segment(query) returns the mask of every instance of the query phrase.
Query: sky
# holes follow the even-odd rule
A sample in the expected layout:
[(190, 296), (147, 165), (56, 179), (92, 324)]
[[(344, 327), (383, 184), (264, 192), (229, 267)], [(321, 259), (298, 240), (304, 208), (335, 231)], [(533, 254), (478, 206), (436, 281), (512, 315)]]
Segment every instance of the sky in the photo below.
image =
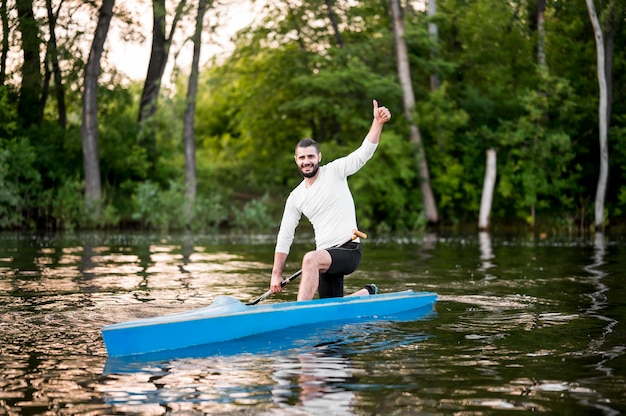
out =
[[(152, 10), (150, 2), (144, 2), (147, 4), (136, 4), (136, 10), (134, 10), (141, 19), (141, 25), (145, 39), (142, 43), (122, 40), (120, 28), (112, 24), (107, 42), (109, 42), (109, 60), (117, 69), (125, 74), (132, 80), (144, 80), (146, 75), (150, 57), (152, 21)], [(221, 23), (213, 34), (204, 33), (201, 54), (201, 66), (212, 57), (232, 50), (233, 46), (230, 37), (238, 30), (250, 24), (254, 17), (253, 7), (248, 0), (233, 0), (222, 10)], [(187, 74), (191, 64), (193, 51), (191, 42), (189, 42), (181, 49), (180, 44), (185, 35), (179, 27), (171, 50), (163, 81), (167, 83), (171, 74), (175, 57), (178, 68)], [(217, 21), (213, 10), (209, 10), (204, 21), (213, 24)], [(192, 28), (187, 28), (187, 35), (191, 35)]]
[[(138, 26), (144, 38), (144, 42), (123, 40), (122, 35), (122, 30), (119, 19), (113, 18), (105, 47), (108, 51), (108, 59), (117, 69), (128, 76), (131, 80), (138, 81), (145, 79), (150, 57), (152, 22), (152, 13), (151, 0), (127, 0), (120, 4), (130, 10), (142, 22)], [(229, 38), (238, 30), (249, 25), (259, 15), (264, 4), (264, 0), (215, 0), (221, 4), (219, 11), (221, 15), (215, 33), (210, 33), (206, 30), (203, 38), (204, 44), (201, 53), (201, 66), (217, 55), (222, 55), (231, 51), (234, 47)], [(169, 83), (175, 59), (178, 68), (184, 73), (189, 73), (193, 51), (191, 42), (187, 42), (181, 50), (182, 39), (191, 35), (192, 27), (186, 26), (186, 34), (179, 28), (172, 47), (163, 79), (163, 83)], [(22, 59), (20, 46), (14, 41), (9, 52), (10, 65), (18, 66)], [(216, 9), (209, 9), (205, 21), (210, 25), (217, 24)], [(38, 19), (45, 19), (46, 12), (40, 0), (34, 10)], [(73, 19), (94, 19), (93, 15), (86, 16), (79, 13), (73, 16)], [(424, 8), (424, 0), (413, 0), (414, 6)], [(11, 13), (16, 13), (14, 5), (10, 7)], [(169, 5), (180, 0), (167, 0)], [(85, 47), (89, 48), (90, 44), (86, 42)]]

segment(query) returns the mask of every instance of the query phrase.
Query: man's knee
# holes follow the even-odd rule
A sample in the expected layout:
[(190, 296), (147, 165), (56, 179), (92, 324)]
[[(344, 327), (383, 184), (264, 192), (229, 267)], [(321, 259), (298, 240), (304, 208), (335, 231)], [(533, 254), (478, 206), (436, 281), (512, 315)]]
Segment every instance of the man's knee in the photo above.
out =
[(303, 268), (307, 268), (308, 266), (312, 266), (317, 264), (317, 262), (314, 253), (316, 253), (312, 251), (308, 252), (303, 256), (302, 263)]
[(315, 251), (310, 251), (305, 254), (302, 261), (302, 269), (313, 267), (322, 272), (328, 269), (332, 260), (330, 256), (327, 251), (323, 250), (319, 250)]

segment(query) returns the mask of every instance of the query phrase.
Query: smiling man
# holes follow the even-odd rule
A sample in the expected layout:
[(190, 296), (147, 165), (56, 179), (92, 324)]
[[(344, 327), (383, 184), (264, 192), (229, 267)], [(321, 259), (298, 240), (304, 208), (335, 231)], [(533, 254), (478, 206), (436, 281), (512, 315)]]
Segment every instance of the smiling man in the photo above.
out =
[[(391, 117), (390, 111), (385, 107), (379, 107), (377, 101), (373, 99), (373, 120), (369, 131), (359, 148), (348, 155), (321, 166), (322, 155), (318, 145), (312, 138), (303, 139), (297, 144), (295, 152), (295, 161), (304, 180), (292, 191), (287, 199), (277, 239), (270, 287), (271, 293), (281, 292), (283, 288), (283, 269), (295, 235), (295, 230), (303, 213), (308, 218), (314, 229), (316, 244), (316, 250), (306, 253), (302, 261), (302, 273), (297, 300), (311, 300), (318, 290), (320, 298), (342, 297), (344, 291), (343, 284), (344, 276), (355, 271), (361, 261), (361, 250), (359, 238), (345, 243), (352, 235), (354, 230), (358, 229), (354, 201), (348, 185), (347, 177), (360, 170), (373, 155), (378, 145), (383, 126)], [(370, 284), (352, 295), (364, 295), (377, 293), (376, 285)]]

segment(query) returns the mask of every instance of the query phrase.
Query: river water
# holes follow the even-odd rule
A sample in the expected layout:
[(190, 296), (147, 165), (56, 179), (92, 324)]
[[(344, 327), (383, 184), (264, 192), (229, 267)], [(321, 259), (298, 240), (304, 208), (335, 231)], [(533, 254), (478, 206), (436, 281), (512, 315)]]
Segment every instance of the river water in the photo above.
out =
[[(363, 261), (358, 271), (346, 279), (346, 291), (357, 290), (367, 283), (375, 282), (382, 292), (408, 290), (438, 292), (439, 298), (432, 312), (413, 320), (342, 323), (290, 330), (233, 343), (223, 350), (197, 349), (144, 359), (122, 360), (107, 357), (100, 330), (105, 325), (146, 317), (163, 315), (211, 305), (216, 296), (227, 295), (247, 302), (267, 291), (273, 251), (273, 236), (235, 237), (172, 235), (86, 233), (49, 236), (0, 234), (0, 415), (33, 414), (102, 415), (118, 414), (391, 415), (492, 415), (523, 411), (560, 415), (616, 415), (626, 412), (626, 304), (625, 277), (626, 243), (620, 236), (558, 237), (475, 235), (427, 235), (403, 239), (367, 239), (363, 245)], [(299, 269), (298, 259), (310, 245), (298, 241), (290, 257), (287, 272)], [(295, 300), (296, 280), (282, 294), (271, 296), (264, 302)]]

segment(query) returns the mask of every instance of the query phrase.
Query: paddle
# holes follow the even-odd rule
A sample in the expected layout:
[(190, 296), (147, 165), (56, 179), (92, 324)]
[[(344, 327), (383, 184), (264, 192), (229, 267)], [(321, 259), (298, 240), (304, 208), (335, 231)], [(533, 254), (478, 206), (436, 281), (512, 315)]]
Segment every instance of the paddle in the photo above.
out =
[[(346, 241), (333, 247), (333, 248), (341, 246), (349, 242), (354, 240), (358, 237), (362, 239), (366, 239), (368, 235), (358, 230), (353, 230), (352, 236)], [(267, 298), (268, 296), (272, 294), (271, 289), (256, 299), (245, 304), (249, 306), (255, 305), (260, 302)], [(298, 277), (302, 274), (302, 269), (299, 270), (281, 282), (281, 286), (283, 287), (292, 280)]]

